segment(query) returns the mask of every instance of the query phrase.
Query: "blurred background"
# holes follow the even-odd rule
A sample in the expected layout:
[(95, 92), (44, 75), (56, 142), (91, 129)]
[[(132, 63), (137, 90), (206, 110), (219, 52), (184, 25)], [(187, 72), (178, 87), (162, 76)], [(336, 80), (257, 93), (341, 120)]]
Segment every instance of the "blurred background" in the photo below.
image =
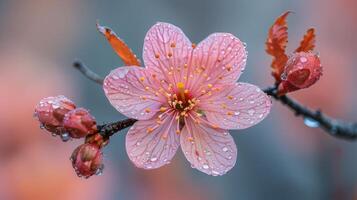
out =
[(266, 55), (264, 45), (268, 29), (278, 15), (287, 10), (296, 12), (289, 17), (289, 50), (295, 49), (306, 30), (311, 26), (317, 29), (317, 50), (320, 54), (325, 73), (319, 83), (308, 89), (296, 92), (292, 96), (312, 108), (320, 108), (329, 115), (347, 120), (357, 121), (356, 66), (357, 36), (357, 2), (353, 0), (303, 0), (297, 1), (275, 0), (157, 0), (145, 1), (133, 0), (101, 1), (41, 0), (0, 1), (0, 195), (0, 200), (69, 200), (76, 199), (97, 200), (136, 200), (140, 199), (157, 200), (176, 200), (185, 199), (194, 200), (279, 199), (330, 200), (357, 199), (357, 143), (340, 140), (330, 137), (320, 129), (305, 126), (302, 119), (294, 116), (292, 112), (278, 103), (274, 103), (271, 114), (261, 123), (249, 129), (232, 132), (238, 147), (238, 158), (236, 166), (227, 174), (221, 177), (211, 177), (191, 168), (180, 151), (170, 165), (150, 171), (135, 168), (126, 155), (124, 142), (126, 130), (112, 139), (105, 151), (105, 170), (103, 175), (85, 179), (77, 178), (68, 159), (73, 150), (81, 141), (62, 143), (59, 138), (54, 138), (39, 128), (38, 122), (32, 117), (34, 108), (42, 97), (62, 94), (75, 101), (77, 105), (89, 108), (100, 124), (124, 118), (107, 101), (100, 86), (88, 80), (70, 66), (75, 58), (79, 58), (102, 76), (122, 64), (105, 39), (97, 31), (95, 26), (96, 20), (110, 27), (141, 57), (143, 39), (148, 29), (157, 21), (169, 22), (182, 28), (191, 41), (197, 43), (213, 32), (231, 32), (248, 44), (249, 56), (246, 71), (241, 77), (241, 81), (253, 83), (263, 88), (274, 83), (270, 73), (271, 57)]

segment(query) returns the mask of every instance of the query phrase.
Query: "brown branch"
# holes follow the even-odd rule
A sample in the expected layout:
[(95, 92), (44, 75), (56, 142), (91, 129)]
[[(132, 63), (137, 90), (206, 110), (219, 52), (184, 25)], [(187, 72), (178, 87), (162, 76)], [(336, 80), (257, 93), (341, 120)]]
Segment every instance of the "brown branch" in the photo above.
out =
[[(296, 116), (301, 116), (305, 119), (309, 119), (315, 122), (330, 135), (335, 137), (344, 139), (349, 140), (357, 140), (357, 123), (351, 123), (347, 122), (337, 119), (332, 118), (324, 114), (319, 110), (314, 111), (300, 104), (291, 98), (287, 96), (277, 96), (277, 87), (270, 87), (263, 90), (265, 93), (289, 108), (294, 112)], [(134, 119), (126, 119), (121, 121), (111, 123), (98, 126), (101, 134), (107, 137), (111, 136), (117, 132), (130, 126), (134, 124), (137, 121)], [(72, 65), (81, 72), (84, 76), (93, 81), (99, 84), (103, 84), (103, 79), (98, 75), (92, 71), (81, 62), (77, 61)]]

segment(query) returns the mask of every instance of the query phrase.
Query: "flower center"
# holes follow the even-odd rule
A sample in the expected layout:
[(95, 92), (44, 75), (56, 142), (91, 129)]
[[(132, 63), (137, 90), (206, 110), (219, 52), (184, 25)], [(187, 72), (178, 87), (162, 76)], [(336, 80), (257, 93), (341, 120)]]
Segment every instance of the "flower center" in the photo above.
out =
[(176, 88), (173, 90), (174, 92), (175, 93), (168, 98), (168, 102), (170, 106), (178, 111), (179, 111), (181, 116), (186, 116), (188, 111), (192, 110), (194, 107), (198, 102), (198, 100), (191, 95), (190, 91), (186, 89), (184, 83), (180, 82), (179, 81), (176, 85)]

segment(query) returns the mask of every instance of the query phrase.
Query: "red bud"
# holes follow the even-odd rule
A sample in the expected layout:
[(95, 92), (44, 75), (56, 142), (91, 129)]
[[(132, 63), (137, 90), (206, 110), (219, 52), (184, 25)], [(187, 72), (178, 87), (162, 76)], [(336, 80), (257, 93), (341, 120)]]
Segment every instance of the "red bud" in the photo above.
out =
[(97, 145), (86, 143), (85, 143), (76, 148), (72, 154), (71, 159), (73, 168), (74, 168), (78, 176), (88, 178), (93, 175), (100, 175), (104, 167), (103, 162), (103, 155), (100, 149)]
[(84, 137), (88, 135), (93, 134), (97, 132), (97, 128), (95, 119), (89, 112), (89, 111), (83, 108), (77, 108), (67, 113), (64, 118), (63, 123), (64, 127), (69, 133), (72, 138), (79, 138)]
[(289, 92), (309, 87), (318, 81), (322, 73), (322, 68), (319, 57), (315, 54), (310, 52), (306, 53), (307, 52), (300, 52), (298, 53), (294, 53), (289, 59), (286, 65), (283, 73), (281, 77), (282, 81), (279, 85), (278, 90), (279, 95), (283, 95)]
[(51, 132), (54, 134), (58, 135), (64, 133), (65, 131), (62, 124), (65, 114), (72, 110), (76, 108), (76, 105), (70, 100), (64, 96), (61, 95), (59, 96), (43, 98), (39, 103), (35, 108), (35, 117), (37, 117), (40, 122), (42, 127)]

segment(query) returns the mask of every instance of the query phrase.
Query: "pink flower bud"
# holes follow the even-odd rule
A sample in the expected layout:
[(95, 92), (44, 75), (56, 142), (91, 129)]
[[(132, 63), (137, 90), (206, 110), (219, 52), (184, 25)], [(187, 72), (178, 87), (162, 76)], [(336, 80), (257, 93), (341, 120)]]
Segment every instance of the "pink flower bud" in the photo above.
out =
[(65, 131), (63, 127), (63, 119), (66, 113), (76, 108), (76, 105), (70, 100), (64, 96), (60, 95), (61, 96), (49, 97), (45, 98), (41, 100), (37, 106), (35, 108), (35, 114), (34, 114), (40, 122), (42, 127), (56, 135), (58, 135), (64, 133)]
[(78, 108), (71, 111), (66, 114), (63, 120), (63, 125), (66, 131), (68, 131), (71, 137), (74, 138), (79, 138), (84, 137), (88, 135), (93, 134), (97, 132), (97, 128), (95, 119), (86, 109), (82, 108)]
[(319, 57), (315, 54), (310, 52), (306, 53), (307, 52), (300, 52), (292, 55), (288, 60), (281, 78), (282, 80), (278, 88), (279, 96), (296, 90), (305, 88), (309, 87), (318, 81), (322, 73), (322, 68)]
[(71, 159), (73, 168), (74, 168), (78, 176), (88, 178), (93, 175), (99, 175), (101, 174), (104, 167), (103, 162), (103, 155), (100, 149), (97, 145), (86, 143), (85, 143), (76, 148), (72, 154)]

